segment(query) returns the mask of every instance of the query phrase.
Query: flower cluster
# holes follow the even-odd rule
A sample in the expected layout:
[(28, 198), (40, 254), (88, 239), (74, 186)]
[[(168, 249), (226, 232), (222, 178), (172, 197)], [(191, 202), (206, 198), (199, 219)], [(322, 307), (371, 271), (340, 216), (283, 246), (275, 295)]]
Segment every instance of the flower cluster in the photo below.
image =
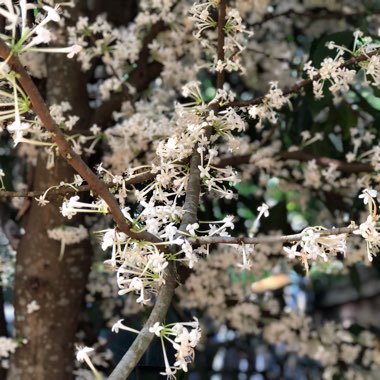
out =
[(377, 213), (377, 205), (375, 201), (377, 195), (377, 191), (373, 189), (369, 189), (365, 188), (359, 196), (359, 198), (363, 199), (363, 203), (368, 206), (369, 214), (366, 221), (360, 224), (359, 228), (352, 233), (363, 236), (362, 237), (366, 240), (368, 260), (371, 262), (373, 259), (373, 255), (375, 255), (375, 251), (380, 248), (380, 235), (376, 228), (379, 217)]
[[(198, 320), (194, 317), (194, 322), (179, 323), (164, 325), (157, 322), (148, 330), (160, 338), (163, 352), (165, 367), (165, 372), (161, 373), (169, 378), (175, 378), (176, 371), (180, 369), (188, 373), (188, 365), (194, 360), (195, 354), (194, 349), (198, 343), (201, 337), (201, 333)], [(171, 343), (173, 347), (176, 351), (174, 364), (171, 366), (168, 359), (165, 346), (165, 340)]]
[[(358, 56), (362, 54), (366, 55), (376, 50), (380, 45), (373, 42), (370, 37), (363, 37), (363, 33), (355, 30), (354, 35), (355, 39), (352, 51), (345, 47), (338, 45), (331, 41), (326, 44), (329, 49), (338, 49), (335, 58), (328, 57), (322, 61), (321, 66), (318, 70), (312, 66), (311, 60), (304, 65), (304, 70), (313, 82), (313, 89), (316, 99), (320, 99), (324, 97), (323, 90), (325, 82), (330, 83), (329, 90), (333, 96), (333, 101), (338, 102), (354, 83), (356, 76), (356, 70), (351, 70), (344, 66), (344, 60), (343, 56), (346, 51), (353, 56)], [(364, 69), (365, 78), (364, 85), (370, 83), (375, 86), (379, 86), (379, 73), (380, 63), (378, 55), (373, 55), (359, 65)], [(371, 77), (373, 81), (368, 81), (367, 76)]]
[(210, 64), (205, 63), (213, 71), (219, 72), (226, 71), (230, 72), (235, 71), (245, 72), (244, 68), (240, 60), (240, 55), (245, 49), (247, 43), (247, 39), (254, 34), (246, 28), (237, 8), (228, 8), (224, 28), (225, 33), (224, 52), (224, 61), (218, 59), (215, 53), (216, 49), (216, 43), (217, 35), (215, 31), (217, 24), (215, 17), (219, 2), (214, 0), (199, 3), (194, 3), (190, 11), (196, 32), (194, 32), (194, 37), (200, 40), (202, 47), (210, 51), (215, 60)]
[(0, 360), (1, 358), (0, 367), (3, 368), (9, 368), (9, 359), (10, 355), (14, 353), (18, 346), (18, 343), (13, 339), (7, 337), (1, 336), (0, 337)]
[(265, 96), (262, 104), (250, 106), (248, 110), (249, 115), (254, 119), (258, 119), (258, 122), (256, 126), (259, 130), (263, 127), (263, 123), (267, 120), (273, 124), (277, 122), (277, 111), (281, 109), (286, 103), (291, 108), (291, 104), (288, 96), (284, 96), (282, 90), (278, 88), (278, 82), (270, 82), (270, 87), (269, 91)]
[(48, 238), (55, 240), (60, 241), (61, 245), (60, 254), (59, 258), (62, 259), (64, 254), (65, 248), (67, 245), (71, 245), (76, 244), (88, 238), (88, 231), (82, 224), (77, 227), (69, 226), (62, 226), (52, 229), (48, 230)]
[[(66, 53), (70, 59), (82, 49), (78, 44), (63, 48), (48, 48), (42, 47), (39, 45), (49, 43), (52, 39), (52, 34), (47, 27), (50, 22), (59, 22), (61, 18), (59, 12), (59, 5), (52, 7), (45, 5), (28, 4), (26, 0), (20, 0), (18, 5), (9, 0), (4, 0), (0, 7), (0, 14), (6, 19), (6, 29), (9, 34), (5, 35), (7, 41), (10, 45), (13, 52), (19, 54), (28, 51), (37, 51), (61, 53)], [(33, 28), (29, 28), (27, 19), (29, 11), (40, 8), (36, 20), (36, 24)]]
[(313, 80), (313, 89), (314, 95), (318, 100), (324, 97), (323, 88), (326, 81), (330, 82), (329, 90), (333, 95), (335, 101), (338, 101), (342, 95), (349, 90), (349, 86), (353, 81), (356, 74), (356, 70), (350, 70), (343, 66), (344, 59), (343, 58), (343, 50), (338, 50), (338, 51), (334, 59), (330, 58), (325, 58), (323, 61), (319, 70), (317, 70), (312, 66), (310, 61), (305, 64), (304, 69), (311, 80)]
[(101, 213), (103, 214), (108, 213), (108, 208), (104, 201), (100, 200), (97, 202), (87, 203), (79, 201), (80, 197), (78, 196), (73, 196), (68, 200), (64, 201), (61, 208), (61, 212), (64, 217), (70, 219), (78, 213)]
[(321, 259), (324, 261), (328, 261), (329, 257), (339, 254), (346, 255), (346, 234), (341, 234), (324, 236), (322, 231), (326, 229), (322, 227), (307, 227), (302, 232), (302, 239), (298, 242), (290, 247), (285, 247), (283, 248), (289, 259), (293, 259), (298, 256), (308, 273), (309, 266), (308, 261), (310, 260), (314, 261)]

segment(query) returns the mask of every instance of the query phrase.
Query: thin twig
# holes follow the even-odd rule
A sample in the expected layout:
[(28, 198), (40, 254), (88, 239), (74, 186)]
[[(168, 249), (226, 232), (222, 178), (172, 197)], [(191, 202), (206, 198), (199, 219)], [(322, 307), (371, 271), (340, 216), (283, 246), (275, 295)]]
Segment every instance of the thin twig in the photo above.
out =
[[(76, 187), (63, 185), (58, 188), (56, 188), (49, 190), (45, 198), (48, 199), (54, 195), (55, 196), (59, 195), (64, 196), (70, 195), (82, 192), (87, 192), (92, 190), (89, 185), (83, 185)], [(45, 194), (47, 189), (43, 190), (29, 191), (0, 191), (0, 198), (13, 198), (17, 197), (26, 198), (35, 198), (41, 196)], [(150, 171), (145, 171), (129, 179), (124, 182), (125, 186), (128, 186), (137, 184), (152, 180), (156, 177), (157, 174)], [(119, 185), (118, 184), (105, 184), (109, 188), (113, 188)]]
[[(373, 166), (369, 163), (351, 162), (351, 163), (344, 161), (324, 156), (319, 156), (308, 153), (301, 151), (296, 151), (292, 152), (280, 152), (275, 158), (282, 160), (292, 160), (302, 162), (307, 162), (315, 159), (316, 164), (323, 167), (327, 167), (331, 165), (336, 165), (336, 170), (342, 172), (346, 173), (350, 173), (373, 172), (374, 170)], [(219, 161), (215, 166), (217, 167), (236, 166), (250, 163), (251, 154), (246, 154), (242, 155), (239, 155), (227, 157), (222, 157)]]
[(337, 171), (348, 173), (374, 172), (373, 166), (369, 163), (353, 162), (348, 162), (323, 156), (318, 156), (308, 153), (301, 151), (295, 151), (293, 152), (284, 152), (280, 153), (278, 157), (283, 160), (294, 160), (302, 162), (306, 162), (310, 161), (315, 160), (317, 165), (327, 167), (331, 165), (335, 165)]
[[(283, 95), (286, 96), (293, 94), (297, 94), (301, 92), (306, 86), (310, 85), (314, 81), (318, 81), (321, 77), (320, 73), (311, 79), (306, 79), (299, 82), (287, 90), (283, 91)], [(360, 55), (352, 58), (342, 63), (338, 68), (344, 68), (367, 60), (371, 57), (380, 53), (380, 49), (377, 49), (372, 52)], [(262, 103), (265, 99), (265, 95), (260, 97), (249, 100), (244, 101), (240, 100), (231, 102), (225, 104), (225, 107), (246, 107), (254, 105), (258, 105)]]
[[(259, 244), (282, 243), (300, 241), (305, 236), (302, 232), (297, 234), (287, 235), (280, 235), (256, 237), (213, 237), (201, 237), (189, 239), (190, 244), (197, 244), (201, 245), (206, 244)], [(323, 230), (316, 232), (321, 236), (328, 236), (344, 234), (351, 234), (357, 227), (343, 227), (341, 228), (335, 228), (327, 230)]]
[(279, 18), (291, 16), (295, 16), (298, 18), (309, 18), (310, 21), (315, 21), (323, 19), (334, 18), (339, 18), (337, 19), (352, 17), (360, 17), (378, 14), (380, 13), (379, 11), (373, 11), (370, 13), (366, 12), (348, 13), (334, 10), (334, 11), (324, 8), (318, 7), (320, 8), (314, 8), (301, 12), (292, 9), (279, 13), (274, 13), (266, 14), (263, 19), (254, 23), (250, 24), (251, 29), (258, 28), (267, 22)]
[(269, 53), (251, 47), (247, 47), (246, 50), (247, 51), (262, 55), (270, 59), (290, 64), (292, 63), (291, 60), (283, 57), (274, 56)]
[[(219, 5), (218, 16), (218, 22), (217, 31), (218, 35), (217, 44), (217, 60), (223, 62), (225, 57), (224, 51), (225, 37), (226, 13), (226, 6), (227, 0), (221, 0)], [(224, 82), (224, 69), (220, 71), (217, 71), (216, 78), (216, 89), (222, 89)]]

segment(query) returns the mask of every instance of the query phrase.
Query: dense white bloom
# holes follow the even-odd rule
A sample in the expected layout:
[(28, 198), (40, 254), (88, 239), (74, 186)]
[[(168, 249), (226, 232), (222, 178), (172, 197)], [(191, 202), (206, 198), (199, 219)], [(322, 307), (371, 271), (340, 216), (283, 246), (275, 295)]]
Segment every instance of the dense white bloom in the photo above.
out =
[[(186, 372), (188, 371), (188, 364), (194, 360), (194, 349), (198, 343), (201, 337), (201, 333), (198, 320), (194, 317), (194, 322), (176, 323), (175, 324), (163, 325), (157, 322), (149, 330), (161, 339), (164, 356), (165, 368), (165, 372), (163, 374), (170, 376), (174, 376), (177, 370), (181, 369)], [(175, 356), (176, 361), (173, 366), (170, 366), (167, 356), (166, 349), (164, 343), (164, 339), (171, 343), (173, 347), (176, 351)]]

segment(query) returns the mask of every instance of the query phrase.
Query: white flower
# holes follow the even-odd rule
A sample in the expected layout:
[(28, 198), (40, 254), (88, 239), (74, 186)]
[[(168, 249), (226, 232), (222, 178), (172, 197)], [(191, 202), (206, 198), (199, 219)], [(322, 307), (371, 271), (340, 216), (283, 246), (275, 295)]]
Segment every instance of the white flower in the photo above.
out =
[(34, 199), (37, 201), (38, 205), (42, 207), (49, 203), (51, 203), (47, 200), (46, 200), (44, 195), (42, 195), (37, 198)]
[(40, 308), (40, 307), (36, 301), (34, 300), (28, 304), (27, 307), (27, 314), (30, 314), (34, 312), (39, 310)]
[(295, 244), (290, 247), (291, 248), (287, 247), (283, 247), (284, 252), (287, 254), (289, 259), (294, 259), (295, 257), (300, 255), (297, 249), (298, 245), (296, 244)]
[(76, 186), (81, 186), (83, 182), (83, 178), (78, 174), (74, 174), (74, 181), (73, 185)]
[(77, 348), (76, 359), (81, 362), (85, 361), (88, 357), (88, 353), (94, 351), (94, 349), (89, 347), (83, 346), (77, 346)]
[(268, 217), (269, 215), (269, 206), (267, 204), (263, 203), (262, 205), (257, 208), (257, 211), (259, 211), (259, 215), (261, 216), (263, 215), (264, 217)]
[(120, 329), (121, 330), (129, 331), (134, 333), (139, 334), (139, 331), (132, 328), (130, 328), (126, 326), (122, 323), (124, 320), (125, 319), (120, 319), (112, 326), (111, 331), (115, 333), (118, 333)]
[(53, 8), (49, 6), (43, 6), (43, 8), (47, 13), (47, 15), (46, 20), (51, 21), (57, 22), (60, 20), (60, 16), (57, 11), (59, 7), (58, 5)]
[(362, 198), (365, 205), (372, 201), (372, 198), (376, 198), (377, 196), (377, 191), (373, 189), (369, 189), (367, 188), (363, 190), (362, 194), (359, 195), (359, 198)]
[(36, 35), (33, 39), (28, 46), (39, 45), (37, 44), (45, 43), (49, 43), (51, 39), (51, 33), (49, 30), (42, 26), (40, 26), (36, 28)]
[(160, 337), (160, 332), (165, 328), (158, 322), (156, 322), (153, 326), (149, 328), (149, 332), (153, 333), (157, 336)]
[(119, 320), (112, 326), (111, 331), (115, 333), (118, 333), (120, 328), (122, 328), (122, 321), (125, 319), (121, 319)]
[(70, 219), (79, 212), (98, 213), (107, 213), (108, 211), (107, 206), (102, 199), (96, 203), (91, 203), (79, 202), (79, 196), (72, 196), (68, 201), (64, 201), (61, 208), (61, 214), (69, 219)]
[(18, 345), (16, 341), (10, 338), (4, 337), (0, 337), (0, 358), (7, 358), (12, 353), (14, 353)]
[(358, 230), (353, 231), (354, 234), (360, 235), (365, 239), (370, 242), (374, 242), (378, 241), (379, 237), (379, 234), (376, 229), (376, 223), (373, 219), (371, 215), (370, 214), (367, 218), (366, 222), (365, 222), (361, 224), (360, 225)]
[(67, 56), (68, 58), (72, 58), (82, 50), (82, 47), (79, 45), (74, 45), (70, 47), (69, 46), (69, 50)]

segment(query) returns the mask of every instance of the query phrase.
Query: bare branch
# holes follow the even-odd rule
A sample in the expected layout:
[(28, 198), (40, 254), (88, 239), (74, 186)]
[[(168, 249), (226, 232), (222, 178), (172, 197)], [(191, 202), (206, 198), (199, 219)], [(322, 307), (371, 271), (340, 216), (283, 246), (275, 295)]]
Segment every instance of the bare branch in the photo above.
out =
[[(207, 244), (262, 244), (279, 243), (294, 242), (302, 240), (304, 236), (301, 232), (297, 234), (287, 235), (280, 235), (256, 237), (201, 237), (189, 239), (190, 244), (200, 244), (198, 245)], [(317, 232), (322, 236), (327, 236), (343, 234), (350, 234), (357, 228), (353, 227), (343, 227), (341, 228), (335, 228), (327, 230), (322, 230)]]

